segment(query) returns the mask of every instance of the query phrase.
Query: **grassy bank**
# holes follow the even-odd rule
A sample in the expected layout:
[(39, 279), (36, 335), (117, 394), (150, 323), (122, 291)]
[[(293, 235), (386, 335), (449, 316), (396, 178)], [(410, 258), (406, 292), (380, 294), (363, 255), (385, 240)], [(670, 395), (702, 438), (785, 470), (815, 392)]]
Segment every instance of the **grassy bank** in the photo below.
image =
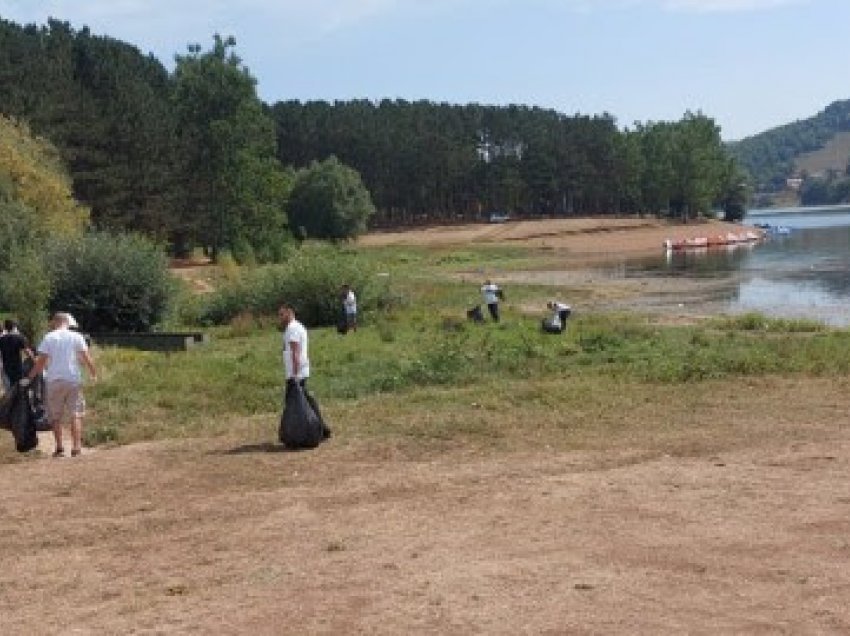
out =
[[(311, 346), (315, 375), (310, 384), (327, 409), (329, 418), (354, 437), (430, 437), (444, 439), (477, 435), (499, 439), (500, 433), (480, 417), (467, 424), (464, 405), (487, 412), (492, 409), (524, 418), (535, 411), (621, 413), (647, 400), (672, 404), (692, 393), (696, 385), (716, 380), (734, 387), (735, 383), (762, 377), (830, 377), (846, 375), (850, 366), (850, 334), (843, 331), (800, 331), (814, 326), (765, 320), (752, 317), (679, 327), (660, 327), (635, 315), (593, 315), (576, 318), (562, 336), (544, 335), (533, 318), (508, 314), (502, 324), (477, 325), (425, 311), (405, 310), (366, 325), (355, 334), (341, 336), (329, 329), (313, 330)], [(211, 345), (173, 356), (108, 348), (98, 352), (104, 378), (90, 390), (94, 413), (87, 432), (92, 443), (221, 434), (244, 428), (249, 435), (263, 430), (272, 436), (280, 405), (281, 373), (279, 333), (271, 328), (251, 330), (223, 328), (213, 333)], [(429, 416), (424, 421), (411, 414), (420, 409)]]
[[(661, 326), (642, 315), (603, 313), (573, 316), (566, 333), (556, 336), (541, 333), (538, 316), (526, 315), (523, 306), (541, 306), (553, 290), (532, 286), (512, 286), (502, 323), (477, 325), (465, 321), (464, 308), (477, 301), (477, 285), (458, 281), (459, 276), (477, 277), (498, 266), (502, 271), (529, 266), (541, 255), (517, 249), (487, 249), (452, 252), (388, 248), (367, 251), (377, 270), (388, 273), (400, 302), (392, 310), (366, 315), (359, 331), (342, 337), (332, 329), (311, 330), (312, 389), (320, 399), (341, 444), (383, 442), (434, 448), (461, 441), (478, 446), (510, 446), (536, 439), (567, 447), (593, 447), (600, 439), (634, 432), (636, 425), (646, 436), (663, 429), (670, 440), (670, 426), (685, 427), (695, 405), (712, 405), (746, 383), (846, 378), (850, 369), (850, 333), (803, 321), (770, 320), (756, 314), (703, 321), (695, 325)], [(210, 345), (174, 355), (110, 348), (96, 350), (102, 379), (87, 390), (91, 407), (86, 439), (91, 445), (231, 434), (251, 440), (274, 440), (281, 403), (280, 335), (270, 320), (240, 320), (229, 326), (212, 329)]]

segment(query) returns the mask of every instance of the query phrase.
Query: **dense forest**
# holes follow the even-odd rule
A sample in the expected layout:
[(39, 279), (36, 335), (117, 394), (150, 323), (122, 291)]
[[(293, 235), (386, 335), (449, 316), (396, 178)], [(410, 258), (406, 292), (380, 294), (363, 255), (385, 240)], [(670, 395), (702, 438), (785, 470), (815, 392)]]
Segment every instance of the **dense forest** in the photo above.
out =
[(331, 154), (360, 171), (373, 196), (377, 209), (373, 225), (395, 225), (422, 222), (483, 219), (492, 211), (505, 212), (517, 217), (648, 213), (680, 217), (705, 215), (716, 205), (733, 209), (740, 196), (741, 177), (721, 146), (719, 130), (709, 117), (691, 112), (675, 123), (652, 123), (621, 133), (612, 116), (567, 116), (551, 110), (522, 106), (505, 107), (383, 100), (377, 104), (369, 101), (327, 102), (279, 102), (270, 107), (278, 130), (278, 155), (283, 163), (296, 165)]
[(801, 191), (801, 202), (806, 205), (845, 202), (850, 201), (850, 155), (838, 175), (834, 173), (816, 176), (795, 173), (795, 160), (801, 155), (821, 148), (838, 133), (850, 131), (850, 99), (835, 102), (813, 117), (784, 125), (728, 145), (729, 150), (743, 170), (747, 172), (756, 191), (770, 193), (779, 191), (786, 187), (786, 181), (789, 177), (798, 176), (804, 179)]
[[(362, 231), (366, 219), (373, 226), (484, 219), (494, 211), (517, 217), (614, 214), (659, 214), (688, 219), (723, 209), (731, 219), (742, 216), (747, 195), (744, 179), (720, 139), (720, 130), (709, 116), (688, 112), (677, 122), (651, 122), (620, 131), (611, 115), (565, 115), (552, 110), (521, 106), (456, 105), (426, 101), (261, 102), (256, 95), (256, 82), (235, 52), (235, 41), (216, 36), (210, 51), (192, 44), (170, 73), (160, 61), (129, 44), (57, 21), (25, 27), (0, 19), (0, 113), (23, 121), (57, 147), (70, 175), (75, 197), (89, 207), (95, 228), (140, 232), (167, 244), (177, 253), (201, 246), (215, 256), (223, 249), (265, 262), (281, 259), (280, 244), (289, 233), (288, 205), (295, 186), (314, 187), (330, 176), (342, 184), (364, 184), (372, 201), (357, 196), (359, 208), (334, 230)], [(341, 239), (319, 224), (299, 222), (299, 228)], [(298, 202), (319, 200), (296, 196)]]

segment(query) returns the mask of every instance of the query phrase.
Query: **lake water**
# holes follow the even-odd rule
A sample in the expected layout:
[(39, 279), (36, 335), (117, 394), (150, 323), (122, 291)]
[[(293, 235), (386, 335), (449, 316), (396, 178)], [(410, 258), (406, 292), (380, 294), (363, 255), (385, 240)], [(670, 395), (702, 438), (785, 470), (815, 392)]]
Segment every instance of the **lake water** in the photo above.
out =
[(719, 279), (730, 283), (723, 286), (722, 297), (707, 299), (722, 311), (733, 313), (756, 311), (773, 317), (814, 319), (838, 327), (850, 327), (850, 205), (824, 208), (751, 210), (743, 223), (788, 227), (789, 235), (771, 235), (766, 241), (753, 245), (672, 253), (659, 258), (629, 262), (624, 272), (626, 276), (653, 275)]

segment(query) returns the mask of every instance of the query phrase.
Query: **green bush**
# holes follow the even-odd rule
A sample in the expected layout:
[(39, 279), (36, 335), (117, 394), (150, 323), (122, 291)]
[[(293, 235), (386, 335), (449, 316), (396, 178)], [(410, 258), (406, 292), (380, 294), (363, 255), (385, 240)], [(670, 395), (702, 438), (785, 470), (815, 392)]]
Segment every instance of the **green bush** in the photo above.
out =
[(49, 277), (41, 257), (31, 248), (17, 248), (7, 255), (10, 268), (0, 276), (0, 296), (3, 300), (3, 304), (18, 321), (21, 332), (32, 342), (38, 337), (42, 330), (51, 287)]
[(360, 174), (354, 169), (341, 163), (334, 155), (321, 162), (314, 161), (307, 167), (299, 170), (296, 174), (287, 209), (289, 225), (296, 237), (342, 241), (354, 238), (366, 230), (366, 223), (375, 210), (370, 194), (363, 183)]
[(56, 241), (49, 247), (46, 263), (50, 273), (53, 289), (49, 304), (50, 311), (67, 311), (73, 314), (83, 329), (89, 331), (126, 332), (140, 332), (149, 331), (162, 320), (165, 315), (174, 287), (164, 254), (154, 244), (140, 236), (97, 233), (77, 239)]
[(309, 326), (324, 326), (336, 324), (340, 317), (341, 307), (339, 296), (341, 285), (347, 282), (357, 293), (359, 312), (386, 306), (390, 297), (387, 281), (376, 276), (372, 266), (352, 252), (327, 246), (306, 246), (284, 264), (248, 269), (230, 283), (225, 285), (207, 299), (207, 306), (201, 313), (201, 321), (206, 324), (223, 324), (246, 312), (261, 315), (274, 314), (281, 303), (285, 301), (293, 305), (300, 320)]

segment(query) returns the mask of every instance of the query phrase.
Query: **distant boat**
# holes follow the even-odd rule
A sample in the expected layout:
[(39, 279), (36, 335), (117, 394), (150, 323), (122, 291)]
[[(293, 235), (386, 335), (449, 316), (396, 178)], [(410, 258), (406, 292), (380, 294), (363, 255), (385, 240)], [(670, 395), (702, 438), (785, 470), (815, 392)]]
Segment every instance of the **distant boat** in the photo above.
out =
[(766, 231), (771, 234), (778, 235), (787, 235), (791, 234), (791, 228), (787, 226), (778, 225), (774, 225), (767, 223), (756, 223), (755, 226)]
[(693, 237), (675, 240), (669, 239), (665, 240), (663, 244), (665, 249), (669, 251), (676, 251), (697, 248), (702, 248), (750, 243), (760, 240), (762, 237), (759, 233), (752, 231), (748, 231), (739, 233), (729, 232), (725, 234), (708, 236), (709, 237)]

